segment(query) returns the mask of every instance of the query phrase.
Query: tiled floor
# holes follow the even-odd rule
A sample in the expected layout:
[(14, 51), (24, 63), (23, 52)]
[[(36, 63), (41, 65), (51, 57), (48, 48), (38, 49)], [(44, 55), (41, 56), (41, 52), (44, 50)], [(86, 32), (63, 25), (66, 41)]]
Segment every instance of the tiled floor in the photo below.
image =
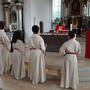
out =
[[(9, 75), (4, 75), (0, 77), (0, 88), (2, 88), (2, 90), (71, 90), (69, 89), (63, 89), (59, 87), (59, 82), (60, 84), (59, 80), (47, 80), (44, 84), (32, 85), (30, 81), (29, 80), (29, 79), (20, 80), (16, 80), (12, 77)], [(80, 82), (80, 84), (78, 86), (77, 90), (90, 90), (90, 82)]]
[[(0, 88), (1, 88), (0, 90), (71, 90), (69, 89), (63, 89), (59, 87), (60, 81), (59, 77), (58, 79), (52, 78), (48, 78), (44, 84), (32, 85), (31, 80), (30, 82), (29, 78), (26, 78), (22, 80), (14, 80), (16, 79), (9, 74), (5, 75), (0, 76)], [(80, 82), (78, 86), (77, 90), (90, 90), (90, 59), (86, 59), (84, 58), (85, 54), (85, 41), (84, 39), (80, 40), (82, 39), (78, 39), (80, 42), (82, 47), (82, 51), (81, 55), (78, 56), (78, 60), (79, 72)], [(46, 55), (46, 64), (49, 71), (50, 73), (51, 71), (49, 70), (56, 71), (60, 68), (62, 67), (63, 62), (63, 58), (60, 58), (58, 52), (47, 52)], [(53, 74), (52, 72), (50, 77), (53, 76), (54, 72)], [(47, 75), (48, 77), (48, 74)], [(56, 75), (57, 77), (57, 74)]]

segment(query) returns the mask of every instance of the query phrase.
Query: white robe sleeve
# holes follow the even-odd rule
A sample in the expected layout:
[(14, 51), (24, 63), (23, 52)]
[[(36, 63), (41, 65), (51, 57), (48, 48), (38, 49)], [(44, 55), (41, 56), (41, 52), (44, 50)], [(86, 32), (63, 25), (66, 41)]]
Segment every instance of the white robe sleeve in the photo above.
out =
[(8, 50), (10, 50), (11, 46), (10, 41), (7, 36), (6, 33), (3, 33), (2, 37), (2, 41), (4, 45), (5, 45)]
[(60, 48), (59, 50), (59, 54), (61, 57), (65, 55), (65, 50), (66, 50), (65, 46), (65, 42)]
[(34, 47), (32, 40), (32, 36), (29, 40), (28, 46), (30, 51), (30, 47), (31, 49), (33, 45)]
[(30, 42), (30, 38), (28, 43), (29, 51), (30, 49), (30, 45), (31, 47)]
[(19, 50), (23, 53), (24, 53), (25, 47), (24, 48), (24, 43), (22, 41), (18, 40), (17, 41)]
[(43, 39), (41, 37), (40, 44), (40, 48), (44, 53), (46, 49), (45, 44)]
[(80, 54), (81, 52), (81, 46), (79, 42), (78, 43), (78, 47), (75, 49), (77, 49), (77, 53)]

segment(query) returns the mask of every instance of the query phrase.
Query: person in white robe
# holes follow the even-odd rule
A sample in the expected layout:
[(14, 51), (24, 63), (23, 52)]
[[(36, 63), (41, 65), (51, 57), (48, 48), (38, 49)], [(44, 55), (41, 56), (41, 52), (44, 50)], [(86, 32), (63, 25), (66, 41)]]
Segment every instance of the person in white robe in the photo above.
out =
[(75, 35), (74, 32), (70, 31), (72, 32), (69, 32), (68, 38), (70, 39), (62, 45), (59, 51), (60, 56), (64, 56), (65, 57), (64, 61), (64, 65), (62, 70), (61, 79), (60, 87), (65, 88), (69, 88), (76, 89), (77, 87), (78, 82), (79, 84), (78, 70), (77, 55), (78, 54), (80, 54), (81, 50), (81, 48), (80, 43), (76, 40), (74, 39)]
[(17, 80), (24, 78), (26, 76), (25, 65), (24, 60), (25, 56), (24, 58), (25, 55), (24, 50), (25, 46), (24, 48), (24, 40), (22, 39), (21, 30), (20, 32), (19, 30), (15, 32), (13, 36), (12, 43), (13, 47), (12, 60), (12, 69), (11, 74), (14, 75)]
[(45, 68), (45, 48), (46, 50), (43, 38), (38, 34), (39, 32), (39, 27), (36, 25), (35, 24), (32, 28), (32, 30), (34, 34), (33, 33), (29, 40), (29, 44), (30, 54), (30, 62), (29, 67), (30, 65), (29, 69), (29, 73), (31, 73), (29, 75), (31, 81), (32, 79), (32, 84), (44, 83), (46, 79)]
[(9, 58), (9, 54), (10, 48), (11, 47), (10, 40), (9, 40), (7, 35), (6, 34), (4, 30), (5, 22), (4, 21), (0, 21), (0, 75), (1, 75), (8, 72), (10, 68)]

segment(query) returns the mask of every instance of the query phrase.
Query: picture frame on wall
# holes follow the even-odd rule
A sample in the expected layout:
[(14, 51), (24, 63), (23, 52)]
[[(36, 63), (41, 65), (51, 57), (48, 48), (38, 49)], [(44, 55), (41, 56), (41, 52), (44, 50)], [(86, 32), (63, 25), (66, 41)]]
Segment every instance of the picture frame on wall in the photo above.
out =
[(74, 0), (72, 3), (71, 15), (80, 15), (80, 4), (79, 0)]

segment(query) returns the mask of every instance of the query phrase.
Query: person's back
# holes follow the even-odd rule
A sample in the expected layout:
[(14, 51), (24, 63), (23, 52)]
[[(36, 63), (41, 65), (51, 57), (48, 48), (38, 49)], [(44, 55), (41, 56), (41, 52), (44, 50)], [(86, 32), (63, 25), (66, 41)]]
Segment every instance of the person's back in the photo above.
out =
[[(37, 34), (33, 34), (30, 39), (29, 42), (30, 43), (29, 48), (33, 48), (34, 47), (38, 49), (43, 49), (41, 50), (45, 51), (45, 47), (42, 47), (43, 44), (44, 45), (43, 41), (44, 43), (44, 41), (41, 36), (40, 36)], [(41, 44), (42, 42), (42, 45), (39, 45)]]
[(65, 43), (66, 45), (66, 49), (70, 51), (71, 52), (80, 53), (79, 50), (79, 45), (80, 45), (78, 41), (74, 39), (72, 39), (70, 40)]
[(78, 75), (78, 71), (77, 58), (77, 53), (78, 55), (81, 51), (80, 43), (74, 39), (75, 35), (74, 32), (70, 31), (72, 32), (69, 32), (69, 37), (68, 35), (69, 40), (62, 45), (59, 52), (60, 56), (66, 57), (65, 58), (63, 68), (62, 72), (63, 70), (61, 77), (61, 82), (60, 86), (62, 87), (76, 89), (77, 88), (77, 84), (79, 83)]
[(21, 32), (17, 31), (17, 33), (16, 31), (13, 37), (12, 43), (13, 47), (12, 60), (12, 70), (11, 74), (15, 76), (16, 79), (21, 79), (25, 77), (26, 75), (25, 67), (24, 60), (25, 56), (24, 58), (25, 53), (24, 55), (24, 50), (25, 46), (24, 48), (24, 43), (21, 36)]
[(44, 60), (45, 46), (44, 41), (41, 37), (41, 36), (38, 35), (39, 27), (35, 25), (32, 27), (32, 29), (34, 34), (30, 37), (29, 43), (30, 55), (30, 67), (29, 72), (30, 70), (29, 74), (30, 72), (30, 80), (32, 80), (32, 84), (38, 84), (40, 81), (41, 83), (45, 82), (46, 78), (45, 71), (45, 58)]
[(10, 44), (10, 42), (4, 30), (5, 22), (4, 21), (0, 21), (0, 74), (7, 73), (8, 71), (10, 66), (9, 65), (9, 58), (8, 60), (9, 56)]

